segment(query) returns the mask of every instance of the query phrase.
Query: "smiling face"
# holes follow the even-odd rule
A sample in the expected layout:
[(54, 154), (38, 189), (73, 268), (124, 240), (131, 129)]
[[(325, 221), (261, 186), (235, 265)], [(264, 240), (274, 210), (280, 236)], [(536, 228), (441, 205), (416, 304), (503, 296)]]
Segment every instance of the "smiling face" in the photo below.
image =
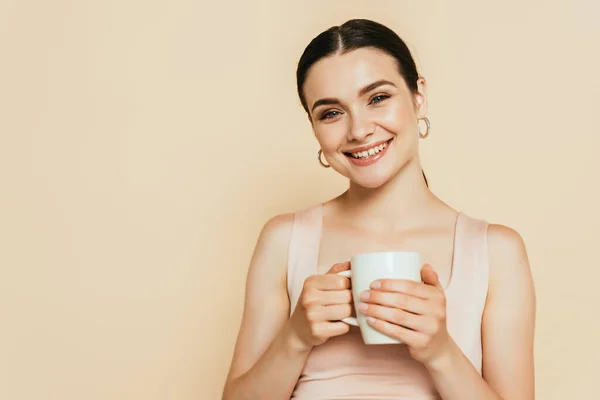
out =
[(399, 72), (395, 59), (382, 51), (370, 48), (361, 48), (344, 54), (337, 54), (321, 59), (311, 67), (304, 85), (304, 94), (314, 132), (326, 159), (333, 169), (362, 187), (373, 188), (380, 186), (392, 178), (409, 163), (418, 160), (418, 119), (424, 117), (427, 110), (425, 82), (421, 77), (418, 82), (419, 93), (412, 94)]

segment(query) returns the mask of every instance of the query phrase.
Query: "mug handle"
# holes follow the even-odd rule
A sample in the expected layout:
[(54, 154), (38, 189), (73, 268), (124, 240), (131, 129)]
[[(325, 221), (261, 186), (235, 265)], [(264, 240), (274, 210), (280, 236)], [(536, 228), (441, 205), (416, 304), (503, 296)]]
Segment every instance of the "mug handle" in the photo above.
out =
[[(355, 326), (359, 326), (357, 319), (354, 317), (348, 317), (341, 320), (341, 321), (349, 325)], [(351, 278), (352, 274), (351, 275), (351, 270), (346, 270), (338, 273), (336, 273), (336, 275), (340, 275), (349, 278)]]

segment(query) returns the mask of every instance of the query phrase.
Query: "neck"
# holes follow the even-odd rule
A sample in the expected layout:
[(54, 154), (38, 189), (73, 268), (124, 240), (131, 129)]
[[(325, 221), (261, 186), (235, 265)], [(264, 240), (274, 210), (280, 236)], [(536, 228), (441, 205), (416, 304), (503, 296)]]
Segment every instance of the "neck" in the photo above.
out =
[(348, 190), (339, 198), (344, 204), (344, 208), (352, 213), (353, 217), (366, 223), (379, 225), (383, 227), (394, 226), (400, 220), (407, 222), (411, 220), (420, 218), (434, 206), (440, 204), (440, 200), (430, 191), (425, 182), (419, 160), (415, 158), (406, 165), (391, 179), (383, 185), (374, 189), (362, 187), (352, 182)]

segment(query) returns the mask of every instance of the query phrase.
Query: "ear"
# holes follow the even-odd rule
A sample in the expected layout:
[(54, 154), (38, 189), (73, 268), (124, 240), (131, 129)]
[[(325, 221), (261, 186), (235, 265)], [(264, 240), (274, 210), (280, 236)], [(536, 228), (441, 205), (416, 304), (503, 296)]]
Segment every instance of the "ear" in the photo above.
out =
[(428, 107), (427, 92), (427, 84), (424, 78), (420, 77), (417, 81), (417, 88), (418, 92), (414, 94), (415, 111), (418, 119), (425, 117), (427, 114)]

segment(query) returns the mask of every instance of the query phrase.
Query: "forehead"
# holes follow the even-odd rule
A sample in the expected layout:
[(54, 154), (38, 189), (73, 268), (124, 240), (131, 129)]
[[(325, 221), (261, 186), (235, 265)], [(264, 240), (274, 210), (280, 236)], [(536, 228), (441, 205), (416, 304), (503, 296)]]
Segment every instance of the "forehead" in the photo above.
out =
[(381, 79), (386, 79), (396, 84), (399, 88), (405, 85), (399, 71), (395, 59), (389, 55), (376, 49), (368, 48), (361, 48), (342, 54), (337, 54), (321, 59), (311, 67), (305, 82), (304, 92), (308, 105), (320, 98), (329, 97), (336, 97), (340, 98), (357, 96), (357, 91), (369, 84)]

